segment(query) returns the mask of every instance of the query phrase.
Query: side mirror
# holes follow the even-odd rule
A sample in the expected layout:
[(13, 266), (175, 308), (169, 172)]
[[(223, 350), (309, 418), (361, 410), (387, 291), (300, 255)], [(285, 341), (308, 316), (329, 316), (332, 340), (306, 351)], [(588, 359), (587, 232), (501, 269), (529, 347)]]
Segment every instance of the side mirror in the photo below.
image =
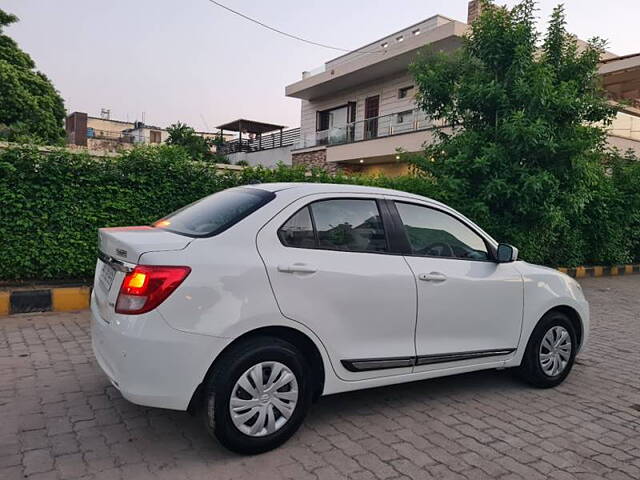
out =
[(518, 258), (518, 249), (511, 245), (503, 243), (499, 243), (497, 250), (497, 263), (507, 263), (516, 261)]

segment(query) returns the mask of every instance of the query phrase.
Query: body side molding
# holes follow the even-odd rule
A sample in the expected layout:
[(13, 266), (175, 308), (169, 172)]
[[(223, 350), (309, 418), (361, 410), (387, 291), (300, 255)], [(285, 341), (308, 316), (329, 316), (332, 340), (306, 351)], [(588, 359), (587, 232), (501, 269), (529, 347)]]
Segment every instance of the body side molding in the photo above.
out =
[(341, 363), (348, 371), (357, 372), (395, 368), (443, 363), (488, 357), (508, 355), (516, 350), (515, 348), (506, 348), (504, 349), (497, 349), (473, 351), (430, 355), (425, 355), (414, 357), (375, 358), (342, 360)]

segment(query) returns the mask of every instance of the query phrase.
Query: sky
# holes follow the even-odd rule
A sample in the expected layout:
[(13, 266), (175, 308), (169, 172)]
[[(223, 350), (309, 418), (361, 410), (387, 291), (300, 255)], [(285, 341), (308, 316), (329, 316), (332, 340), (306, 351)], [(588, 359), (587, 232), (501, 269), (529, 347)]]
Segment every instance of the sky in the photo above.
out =
[[(5, 30), (35, 61), (39, 70), (47, 74), (64, 98), (68, 112), (81, 111), (97, 117), (103, 107), (111, 110), (111, 118), (131, 121), (144, 119), (148, 124), (165, 127), (177, 121), (185, 122), (196, 129), (210, 131), (220, 124), (240, 118), (245, 118), (294, 127), (300, 123), (300, 100), (284, 96), (284, 87), (300, 79), (302, 71), (312, 69), (337, 56), (339, 52), (302, 43), (276, 34), (236, 16), (205, 0), (0, 0), (0, 8), (19, 17), (21, 21)], [(320, 2), (285, 0), (258, 1), (218, 0), (228, 6), (282, 30), (319, 42), (349, 49), (354, 49), (436, 14), (466, 22), (467, 0), (327, 0)], [(608, 40), (608, 49), (619, 55), (640, 52), (638, 28), (640, 0), (564, 0), (569, 30), (583, 39), (599, 36)], [(556, 0), (539, 0), (540, 28), (543, 28)], [(512, 6), (517, 0), (497, 0), (498, 4)]]

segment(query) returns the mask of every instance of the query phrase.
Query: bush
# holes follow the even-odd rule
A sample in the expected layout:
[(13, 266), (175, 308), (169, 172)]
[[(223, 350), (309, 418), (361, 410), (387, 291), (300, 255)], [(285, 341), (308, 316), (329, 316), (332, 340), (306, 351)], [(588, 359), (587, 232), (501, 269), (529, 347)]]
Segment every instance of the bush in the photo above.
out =
[(148, 224), (183, 206), (203, 197), (224, 189), (253, 182), (319, 182), (371, 184), (431, 194), (426, 182), (412, 178), (393, 179), (337, 176), (333, 177), (322, 171), (314, 171), (309, 177), (302, 168), (293, 168), (282, 165), (274, 169), (258, 167), (229, 172), (216, 169), (211, 163), (192, 161), (186, 151), (179, 146), (140, 147), (115, 157), (96, 158), (63, 150), (44, 153), (32, 147), (18, 147), (0, 151), (0, 206), (0, 281), (51, 280), (90, 280), (95, 266), (97, 231), (100, 227)]
[[(301, 182), (352, 183), (397, 189), (449, 202), (457, 197), (455, 190), (447, 190), (424, 176), (386, 177), (332, 176), (318, 169), (307, 174), (304, 169), (280, 165), (276, 168), (248, 167), (240, 171), (217, 170), (211, 163), (192, 161), (184, 149), (172, 146), (139, 147), (115, 157), (96, 158), (63, 150), (45, 153), (31, 147), (11, 148), (0, 153), (0, 280), (7, 282), (35, 280), (90, 280), (95, 266), (97, 231), (100, 227), (148, 224), (193, 201), (224, 189), (254, 182)], [(608, 174), (593, 184), (588, 215), (578, 215), (566, 223), (579, 228), (566, 228), (560, 243), (567, 246), (555, 254), (552, 266), (582, 263), (614, 263), (640, 260), (640, 163), (631, 157), (625, 158), (613, 155), (607, 163)], [(520, 238), (538, 238), (538, 232), (513, 232)], [(490, 232), (499, 240), (506, 238), (506, 231)]]

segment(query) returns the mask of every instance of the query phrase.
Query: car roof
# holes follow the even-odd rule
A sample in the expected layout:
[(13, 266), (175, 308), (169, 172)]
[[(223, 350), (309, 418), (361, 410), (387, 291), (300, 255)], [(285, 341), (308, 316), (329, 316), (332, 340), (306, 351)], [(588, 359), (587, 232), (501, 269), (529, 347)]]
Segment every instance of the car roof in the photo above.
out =
[(400, 196), (422, 200), (427, 200), (433, 203), (443, 205), (439, 202), (427, 197), (413, 194), (403, 191), (379, 187), (349, 184), (315, 183), (293, 182), (283, 182), (279, 183), (266, 183), (246, 185), (248, 187), (256, 188), (272, 192), (276, 192), (286, 190), (298, 190), (302, 193), (306, 194), (319, 193), (355, 193)]
[(491, 236), (480, 227), (460, 213), (443, 203), (431, 198), (398, 190), (385, 188), (360, 185), (346, 184), (316, 183), (292, 182), (285, 182), (281, 183), (265, 183), (245, 185), (244, 187), (254, 188), (276, 193), (281, 191), (285, 191), (294, 197), (325, 193), (336, 194), (359, 194), (386, 195), (418, 200), (422, 202), (426, 202), (434, 206), (438, 206), (446, 211), (450, 212), (472, 224), (497, 246), (497, 243)]

